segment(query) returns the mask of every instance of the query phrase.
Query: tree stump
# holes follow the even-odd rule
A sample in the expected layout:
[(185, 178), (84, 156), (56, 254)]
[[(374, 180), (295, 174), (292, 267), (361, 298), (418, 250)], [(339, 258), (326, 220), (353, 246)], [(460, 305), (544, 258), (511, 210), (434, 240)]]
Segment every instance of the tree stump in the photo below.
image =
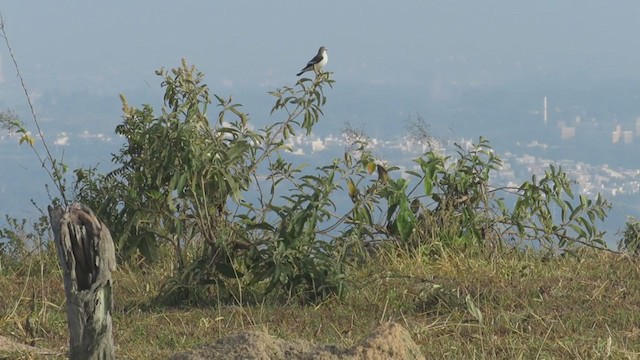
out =
[(114, 359), (112, 327), (112, 278), (110, 273), (116, 269), (114, 245), (109, 230), (93, 213), (89, 208), (81, 204), (73, 204), (66, 209), (49, 206), (49, 215), (59, 259), (63, 272), (67, 309), (68, 327), (70, 336), (69, 345), (69, 359)]

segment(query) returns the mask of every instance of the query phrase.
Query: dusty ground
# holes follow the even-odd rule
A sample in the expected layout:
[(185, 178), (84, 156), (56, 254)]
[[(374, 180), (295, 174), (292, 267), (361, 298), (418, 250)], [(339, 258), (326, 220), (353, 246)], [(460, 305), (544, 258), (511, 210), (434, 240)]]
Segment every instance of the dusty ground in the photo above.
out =
[[(333, 345), (321, 345), (303, 341), (286, 341), (260, 331), (250, 331), (240, 332), (220, 339), (212, 344), (175, 354), (171, 360), (239, 359), (280, 359), (361, 360), (373, 360), (377, 359), (402, 360), (424, 359), (419, 348), (412, 339), (408, 331), (398, 324), (389, 323), (380, 326), (368, 337), (359, 344), (349, 348), (345, 348)], [(24, 359), (59, 357), (63, 355), (47, 349), (30, 346), (19, 343), (7, 337), (0, 336), (0, 359), (11, 359), (26, 358)]]
[(47, 349), (35, 347), (19, 343), (7, 337), (0, 336), (0, 359), (4, 359), (10, 356), (15, 357), (22, 356), (26, 358), (42, 357), (51, 356), (55, 356), (60, 355), (53, 351)]

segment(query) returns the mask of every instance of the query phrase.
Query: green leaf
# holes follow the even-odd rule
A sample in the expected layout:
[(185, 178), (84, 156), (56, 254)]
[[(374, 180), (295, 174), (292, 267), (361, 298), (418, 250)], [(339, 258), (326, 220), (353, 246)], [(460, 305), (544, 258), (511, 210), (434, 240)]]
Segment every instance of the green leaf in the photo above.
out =
[(354, 201), (354, 204), (357, 200), (357, 189), (351, 178), (347, 179), (348, 193), (353, 203)]
[(376, 169), (376, 164), (372, 161), (368, 163), (366, 168), (369, 175), (371, 175)]
[(180, 177), (177, 184), (176, 189), (178, 191), (178, 195), (182, 197), (184, 194), (183, 190), (184, 190), (185, 185), (188, 173), (184, 172)]
[(467, 309), (472, 316), (481, 324), (483, 323), (483, 315), (481, 311), (477, 308), (470, 296), (470, 295), (465, 296), (465, 301), (467, 305)]
[(569, 227), (575, 231), (578, 235), (581, 238), (585, 239), (587, 238), (587, 234), (579, 225), (575, 224), (569, 224)]
[(179, 172), (175, 171), (169, 183), (169, 190), (173, 190), (176, 189), (176, 184), (179, 178)]
[(170, 211), (174, 212), (177, 210), (175, 206), (174, 200), (173, 199), (173, 195), (172, 197), (170, 192), (166, 198), (166, 201), (167, 205), (170, 210)]
[(401, 202), (396, 222), (399, 232), (404, 243), (408, 240), (412, 233), (415, 225), (415, 217), (408, 205), (406, 199)]
[(32, 148), (35, 144), (35, 140), (30, 134), (26, 133), (20, 138), (19, 143), (20, 146), (23, 142), (27, 142)]
[(581, 194), (580, 197), (580, 203), (583, 208), (585, 208), (589, 206), (591, 202), (585, 195)]
[(432, 193), (433, 187), (433, 183), (430, 177), (425, 176), (424, 181), (424, 191), (426, 196), (430, 196)]
[(584, 208), (585, 207), (581, 204), (582, 205), (577, 206), (571, 213), (569, 217), (570, 221), (574, 221), (577, 216), (581, 213)]

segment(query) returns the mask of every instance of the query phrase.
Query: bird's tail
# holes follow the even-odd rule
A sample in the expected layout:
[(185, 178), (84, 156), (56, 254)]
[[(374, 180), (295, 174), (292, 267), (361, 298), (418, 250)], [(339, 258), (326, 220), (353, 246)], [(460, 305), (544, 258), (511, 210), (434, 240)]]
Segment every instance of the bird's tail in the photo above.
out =
[(297, 76), (301, 76), (304, 72), (304, 70), (302, 71), (295, 75)]

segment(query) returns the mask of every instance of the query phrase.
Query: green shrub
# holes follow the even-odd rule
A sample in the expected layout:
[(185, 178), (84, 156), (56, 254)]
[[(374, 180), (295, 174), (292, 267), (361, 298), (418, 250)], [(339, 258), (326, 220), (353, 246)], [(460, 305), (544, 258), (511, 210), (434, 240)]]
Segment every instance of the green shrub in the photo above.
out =
[[(422, 234), (430, 231), (431, 237), (445, 243), (460, 244), (482, 243), (510, 239), (537, 241), (544, 245), (555, 246), (562, 248), (578, 243), (591, 246), (606, 246), (602, 232), (597, 229), (596, 221), (603, 221), (611, 205), (598, 194), (594, 202), (581, 194), (576, 200), (571, 189), (572, 183), (563, 170), (550, 164), (543, 177), (539, 179), (534, 175), (531, 181), (526, 181), (518, 187), (492, 187), (490, 175), (500, 169), (502, 163), (491, 147), (489, 142), (481, 137), (478, 144), (473, 144), (466, 151), (457, 145), (457, 158), (453, 159), (431, 152), (416, 160), (422, 172), (408, 171), (423, 183), (424, 196), (429, 202), (420, 202), (421, 210), (416, 220), (422, 224)], [(507, 200), (515, 205), (507, 207)]]
[(626, 222), (625, 227), (621, 234), (622, 236), (621, 240), (619, 241), (618, 248), (636, 256), (640, 254), (640, 222), (637, 218), (633, 217), (628, 217)]
[[(207, 110), (212, 101), (202, 73), (184, 62), (170, 73), (159, 69), (165, 91), (164, 105), (159, 115), (148, 105), (138, 108), (130, 106), (122, 95), (124, 121), (115, 130), (127, 140), (119, 153), (114, 155), (115, 171), (102, 175), (94, 168), (76, 169), (76, 199), (89, 205), (113, 232), (123, 259), (137, 252), (152, 261), (158, 257), (158, 249), (165, 244), (173, 248), (175, 272), (162, 289), (162, 298), (172, 303), (188, 300), (202, 301), (214, 296), (225, 301), (248, 301), (247, 296), (260, 298), (271, 294), (315, 302), (332, 295), (342, 295), (347, 288), (346, 275), (353, 261), (367, 259), (367, 244), (390, 240), (411, 249), (433, 241), (446, 246), (479, 246), (512, 238), (541, 241), (562, 248), (576, 243), (602, 245), (602, 235), (594, 224), (605, 217), (609, 204), (599, 196), (594, 202), (581, 195), (576, 204), (566, 172), (551, 166), (542, 179), (534, 177), (517, 188), (492, 188), (491, 175), (503, 165), (485, 138), (465, 149), (456, 145), (456, 156), (444, 156), (431, 150), (415, 160), (421, 171), (407, 171), (408, 179), (399, 174), (399, 168), (375, 159), (364, 136), (356, 136), (343, 157), (311, 170), (287, 160), (287, 139), (300, 133), (308, 135), (320, 119), (325, 102), (324, 87), (333, 85), (329, 73), (298, 81), (294, 87), (284, 87), (270, 93), (276, 100), (270, 114), (280, 120), (254, 131), (239, 104), (215, 95), (220, 110), (214, 123), (209, 121)], [(353, 205), (347, 209), (337, 209), (336, 200), (347, 195)], [(257, 194), (257, 199), (249, 201), (248, 193)]]

